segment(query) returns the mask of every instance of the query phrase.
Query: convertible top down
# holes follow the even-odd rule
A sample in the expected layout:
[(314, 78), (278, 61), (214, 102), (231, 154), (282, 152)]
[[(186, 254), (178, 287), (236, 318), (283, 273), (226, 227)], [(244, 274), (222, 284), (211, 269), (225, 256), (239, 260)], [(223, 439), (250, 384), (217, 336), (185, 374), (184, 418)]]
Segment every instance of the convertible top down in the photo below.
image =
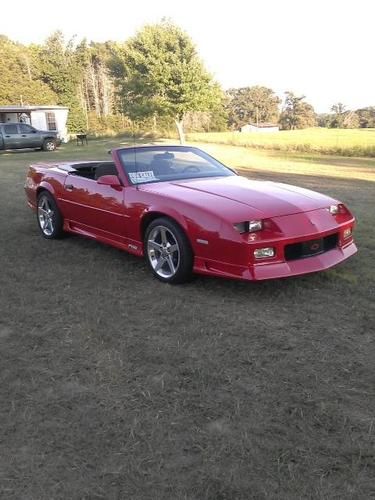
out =
[(248, 280), (260, 280), (298, 275), (324, 270), (345, 260), (357, 251), (353, 238), (354, 217), (346, 206), (333, 198), (305, 189), (284, 184), (250, 179), (240, 176), (198, 148), (187, 146), (171, 146), (162, 145), (120, 148), (112, 150), (112, 161), (66, 162), (30, 165), (25, 186), (28, 204), (37, 214), (37, 219), (42, 235), (47, 239), (60, 237), (65, 232), (77, 233), (112, 245), (139, 256), (145, 256), (152, 271), (157, 278), (166, 282), (177, 283), (186, 281), (195, 273)]

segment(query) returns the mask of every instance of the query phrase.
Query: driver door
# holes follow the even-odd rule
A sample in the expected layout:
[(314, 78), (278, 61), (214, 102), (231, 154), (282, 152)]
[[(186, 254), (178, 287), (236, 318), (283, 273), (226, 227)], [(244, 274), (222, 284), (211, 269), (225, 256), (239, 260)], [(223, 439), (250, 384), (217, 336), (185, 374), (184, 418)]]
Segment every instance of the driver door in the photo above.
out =
[(63, 194), (60, 201), (62, 206), (64, 217), (69, 220), (72, 228), (84, 233), (95, 234), (111, 240), (123, 243), (125, 239), (126, 225), (126, 219), (124, 205), (124, 194), (125, 188), (121, 186), (112, 187), (112, 186), (98, 184), (96, 180), (69, 174), (66, 178), (64, 185)]

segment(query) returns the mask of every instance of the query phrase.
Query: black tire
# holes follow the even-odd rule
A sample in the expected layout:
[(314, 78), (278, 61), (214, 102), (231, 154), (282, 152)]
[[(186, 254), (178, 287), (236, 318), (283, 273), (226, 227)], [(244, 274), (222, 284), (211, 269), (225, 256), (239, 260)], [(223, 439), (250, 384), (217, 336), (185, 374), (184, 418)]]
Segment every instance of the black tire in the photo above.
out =
[(54, 151), (56, 148), (56, 141), (53, 139), (48, 139), (44, 140), (42, 148), (43, 151)]
[(166, 217), (163, 217), (153, 220), (146, 229), (144, 243), (144, 251), (147, 262), (153, 273), (156, 278), (163, 282), (173, 284), (178, 284), (186, 282), (192, 278), (193, 262), (193, 254), (190, 243), (183, 229), (174, 221)]
[(39, 193), (37, 200), (37, 219), (39, 228), (44, 238), (49, 239), (55, 239), (60, 238), (64, 235), (63, 228), (63, 218), (61, 213), (54, 198), (50, 192), (44, 190)]

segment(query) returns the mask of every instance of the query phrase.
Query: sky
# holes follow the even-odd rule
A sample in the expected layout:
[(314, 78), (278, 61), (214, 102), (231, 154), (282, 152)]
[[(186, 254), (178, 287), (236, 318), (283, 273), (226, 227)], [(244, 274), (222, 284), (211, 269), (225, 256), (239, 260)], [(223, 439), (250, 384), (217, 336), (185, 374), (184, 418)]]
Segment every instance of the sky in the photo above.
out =
[(374, 36), (375, 0), (223, 0), (219, 1), (189, 0), (107, 0), (103, 1), (67, 0), (60, 2), (49, 0), (19, 0), (14, 4), (8, 1), (2, 2), (0, 13), (0, 33), (22, 43), (40, 43), (54, 30), (60, 30), (69, 38), (76, 36), (78, 40), (85, 38), (99, 42), (108, 40), (123, 41), (132, 36), (145, 24), (159, 22), (163, 17), (167, 17), (184, 29), (191, 36), (207, 68), (224, 88), (263, 85), (273, 89), (281, 98), (287, 89), (306, 96), (306, 101), (312, 104), (317, 112), (328, 112), (334, 103), (341, 102), (350, 110), (375, 104), (375, 51)]

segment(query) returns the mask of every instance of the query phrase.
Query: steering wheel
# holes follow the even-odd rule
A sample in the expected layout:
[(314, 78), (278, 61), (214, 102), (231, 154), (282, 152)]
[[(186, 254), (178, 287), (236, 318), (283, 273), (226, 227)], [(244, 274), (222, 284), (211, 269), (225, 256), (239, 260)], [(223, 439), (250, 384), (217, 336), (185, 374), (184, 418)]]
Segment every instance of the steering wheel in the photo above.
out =
[(184, 173), (189, 171), (194, 172), (200, 172), (200, 168), (196, 166), (192, 165), (190, 165), (186, 167), (181, 171)]

